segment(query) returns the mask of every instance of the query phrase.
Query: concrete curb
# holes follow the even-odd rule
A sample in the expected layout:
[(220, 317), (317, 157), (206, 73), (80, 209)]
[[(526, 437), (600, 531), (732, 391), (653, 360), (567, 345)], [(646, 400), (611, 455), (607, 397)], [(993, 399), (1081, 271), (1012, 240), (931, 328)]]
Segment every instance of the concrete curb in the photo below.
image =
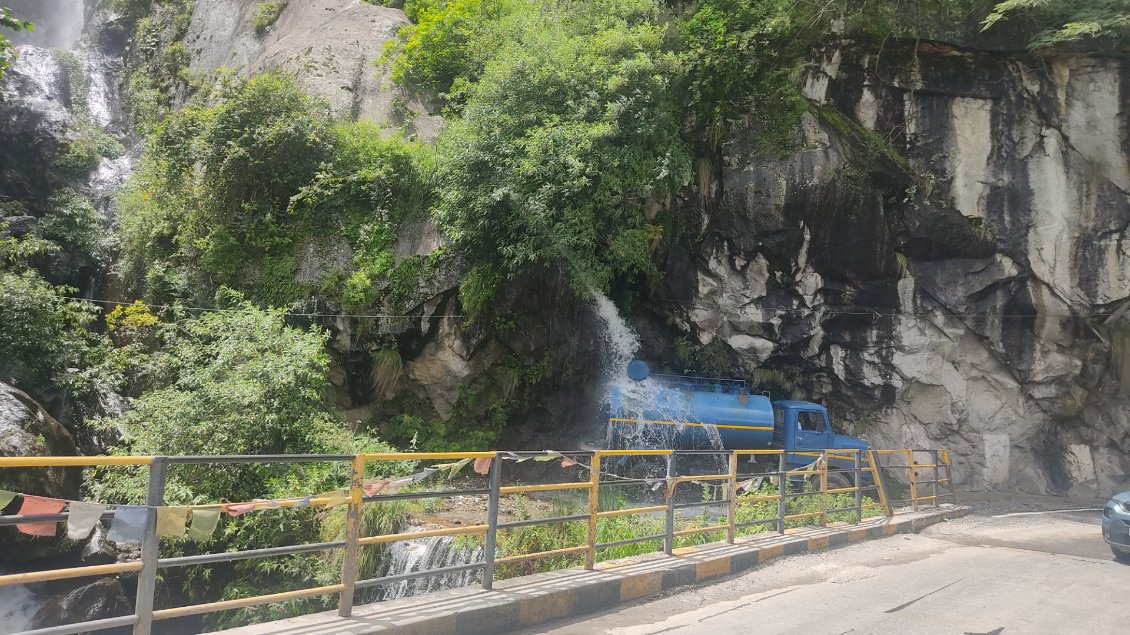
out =
[(915, 532), (936, 523), (966, 515), (969, 507), (944, 505), (936, 510), (906, 513), (892, 518), (873, 519), (858, 525), (788, 530), (785, 534), (755, 535), (731, 545), (720, 543), (677, 549), (672, 557), (660, 553), (601, 563), (592, 571), (575, 568), (498, 581), (491, 592), (469, 587), (356, 607), (351, 618), (341, 618), (335, 613), (323, 613), (223, 631), (231, 635), (371, 635), (488, 635), (572, 616), (579, 616), (683, 586), (704, 582), (753, 568), (779, 557), (818, 551), (875, 538)]

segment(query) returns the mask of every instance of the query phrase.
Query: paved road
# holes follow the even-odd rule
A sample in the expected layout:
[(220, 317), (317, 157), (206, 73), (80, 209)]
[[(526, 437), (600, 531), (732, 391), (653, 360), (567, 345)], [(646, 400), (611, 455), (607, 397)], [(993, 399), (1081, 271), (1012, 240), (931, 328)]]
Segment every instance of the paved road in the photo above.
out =
[(1100, 535), (1099, 511), (1050, 513), (1039, 511), (1063, 502), (1029, 500), (1023, 504), (977, 503), (971, 516), (935, 526), (917, 535), (898, 536), (817, 554), (787, 558), (723, 582), (624, 607), (579, 621), (559, 622), (523, 631), (524, 635), (658, 635), (755, 633), (819, 635), (908, 634), (1090, 634), (1130, 632), (1126, 593), (1130, 586), (1130, 567), (1116, 563)]

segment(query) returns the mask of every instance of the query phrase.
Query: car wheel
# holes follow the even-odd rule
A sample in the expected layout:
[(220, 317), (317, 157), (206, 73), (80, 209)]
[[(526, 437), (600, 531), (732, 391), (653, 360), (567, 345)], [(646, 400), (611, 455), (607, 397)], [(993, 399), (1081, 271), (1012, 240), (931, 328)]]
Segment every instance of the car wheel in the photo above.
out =
[(1123, 551), (1116, 547), (1110, 546), (1115, 559), (1119, 562), (1127, 564), (1130, 564), (1130, 552)]

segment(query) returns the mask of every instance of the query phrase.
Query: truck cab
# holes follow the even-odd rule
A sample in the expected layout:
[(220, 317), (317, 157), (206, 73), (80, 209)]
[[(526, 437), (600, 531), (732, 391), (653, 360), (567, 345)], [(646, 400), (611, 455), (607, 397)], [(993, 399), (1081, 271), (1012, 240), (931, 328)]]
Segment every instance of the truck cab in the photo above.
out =
[(867, 450), (871, 446), (860, 438), (834, 433), (826, 407), (810, 402), (787, 400), (772, 401), (774, 423), (773, 428), (773, 436), (770, 444), (772, 448), (792, 451), (834, 449), (850, 449)]

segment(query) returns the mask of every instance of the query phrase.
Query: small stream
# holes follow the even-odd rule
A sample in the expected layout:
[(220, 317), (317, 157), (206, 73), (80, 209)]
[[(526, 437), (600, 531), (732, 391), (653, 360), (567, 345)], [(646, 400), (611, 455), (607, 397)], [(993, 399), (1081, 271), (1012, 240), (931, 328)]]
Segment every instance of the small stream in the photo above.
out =
[[(441, 536), (394, 542), (383, 558), (378, 575), (384, 577), (484, 561), (484, 550), (480, 542), (466, 542), (453, 537)], [(403, 581), (375, 589), (371, 597), (365, 597), (364, 601), (390, 600), (435, 591), (466, 586), (481, 581), (481, 570), (471, 570)], [(417, 531), (425, 528), (410, 526), (401, 531)]]

